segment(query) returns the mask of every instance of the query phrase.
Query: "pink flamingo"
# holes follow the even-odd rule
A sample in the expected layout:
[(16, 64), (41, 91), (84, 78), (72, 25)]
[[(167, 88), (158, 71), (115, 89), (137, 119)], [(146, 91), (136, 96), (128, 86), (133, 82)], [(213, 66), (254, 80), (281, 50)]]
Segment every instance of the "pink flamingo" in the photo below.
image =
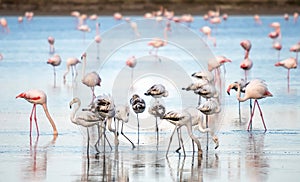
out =
[(53, 66), (54, 76), (54, 87), (56, 87), (56, 72), (55, 67), (60, 65), (61, 63), (61, 57), (57, 54), (56, 54), (53, 56), (49, 59), (48, 58), (47, 64), (51, 64)]
[(199, 30), (206, 35), (208, 41), (208, 39), (211, 39), (213, 43), (214, 48), (215, 46), (216, 48), (216, 38), (211, 36), (211, 32), (212, 32), (211, 28), (207, 26), (204, 26)]
[(296, 12), (295, 11), (293, 15), (294, 19), (294, 23), (296, 24), (298, 20), (299, 14)]
[(248, 40), (244, 40), (239, 44), (243, 47), (241, 48), (244, 48), (245, 52), (244, 60), (241, 62), (240, 67), (241, 69), (245, 70), (245, 81), (247, 81), (247, 71), (251, 69), (253, 65), (253, 63), (251, 59), (249, 57), (249, 53), (251, 49), (252, 45), (250, 41)]
[(149, 52), (149, 54), (152, 54), (152, 52), (155, 48), (155, 54), (153, 55), (159, 59), (159, 61), (161, 61), (157, 54), (159, 48), (162, 47), (166, 46), (167, 44), (167, 37), (168, 39), (167, 33), (169, 29), (168, 28), (168, 23), (166, 27), (164, 30), (164, 40), (160, 38), (155, 38), (153, 39), (149, 42), (148, 43), (149, 46), (152, 46), (152, 48)]
[[(66, 76), (69, 72), (70, 70), (70, 66), (72, 70), (72, 76), (73, 80), (75, 80), (77, 76), (78, 72), (77, 74), (76, 66), (78, 63), (82, 63), (76, 58), (68, 58), (66, 63), (67, 69), (63, 76), (64, 83), (66, 83)], [(74, 77), (74, 73), (75, 71), (75, 75)]]
[(134, 57), (136, 56), (132, 56), (126, 60), (126, 65), (131, 68), (131, 85), (133, 82), (133, 72), (135, 65), (136, 67), (137, 62), (136, 58)]
[(230, 85), (227, 90), (227, 92), (230, 96), (230, 91), (233, 87), (237, 87), (237, 99), (241, 102), (243, 102), (249, 99), (255, 99), (253, 108), (247, 130), (249, 131), (251, 124), (251, 130), (252, 128), (252, 121), (255, 109), (256, 104), (257, 105), (260, 112), (260, 114), (264, 127), (265, 131), (267, 131), (263, 116), (261, 109), (257, 100), (260, 99), (267, 97), (272, 97), (272, 95), (269, 91), (264, 81), (259, 79), (253, 79), (255, 80), (251, 80), (245, 88), (245, 93), (243, 98), (240, 97), (241, 93), (241, 88), (240, 84), (236, 83)]
[(296, 54), (296, 60), (298, 63), (298, 52), (300, 52), (300, 42), (298, 42), (298, 43), (291, 46), (290, 48), (290, 52), (295, 52)]
[(253, 17), (256, 24), (261, 25), (262, 23), (262, 22), (259, 15), (257, 14), (255, 14), (254, 17)]
[(84, 76), (82, 80), (82, 83), (91, 88), (92, 92), (92, 98), (91, 105), (96, 97), (94, 92), (95, 86), (101, 86), (101, 79), (97, 72), (93, 71), (93, 72), (88, 73), (85, 75)]
[(288, 83), (288, 89), (289, 87), (289, 83), (290, 73), (290, 69), (296, 69), (297, 67), (297, 60), (295, 58), (291, 57), (289, 58), (276, 63), (275, 66), (281, 66), (287, 69), (288, 69), (287, 77)]
[(280, 59), (280, 52), (282, 48), (282, 46), (280, 42), (274, 42), (272, 46), (274, 49), (278, 51), (278, 62)]
[(284, 15), (284, 20), (287, 21), (289, 20), (289, 16), (286, 12)]
[(43, 91), (33, 89), (35, 90), (29, 90), (20, 94), (15, 97), (18, 98), (22, 98), (33, 104), (33, 106), (30, 117), (30, 135), (31, 137), (32, 129), (32, 117), (34, 113), (34, 118), (36, 126), (37, 131), (37, 135), (39, 135), (39, 131), (37, 122), (36, 113), (36, 106), (37, 104), (42, 105), (42, 106), (47, 117), (49, 121), (52, 126), (53, 130), (53, 135), (55, 136), (59, 135), (58, 134), (55, 124), (48, 111), (47, 104), (47, 97), (45, 93)]
[(49, 50), (50, 54), (51, 54), (55, 52), (55, 50), (54, 45), (55, 41), (54, 37), (50, 36), (48, 37), (48, 41), (50, 48), (50, 52)]
[(5, 18), (1, 18), (0, 20), (0, 24), (3, 28), (5, 33), (6, 31), (7, 33), (11, 30), (9, 30), (7, 20)]
[(121, 13), (117, 12), (116, 13), (115, 12), (113, 16), (115, 20), (122, 20), (123, 17)]

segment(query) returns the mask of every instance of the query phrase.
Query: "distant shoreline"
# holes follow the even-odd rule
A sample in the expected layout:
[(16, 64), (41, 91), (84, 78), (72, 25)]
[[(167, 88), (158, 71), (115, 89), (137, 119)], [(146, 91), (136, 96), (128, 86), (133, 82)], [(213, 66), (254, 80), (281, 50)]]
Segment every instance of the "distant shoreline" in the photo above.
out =
[[(1, 8), (0, 11), (0, 16), (22, 16), (27, 11), (33, 11), (35, 15), (44, 16), (50, 15), (55, 16), (70, 15), (70, 12), (75, 10), (89, 15), (91, 14), (104, 15), (113, 15), (114, 12), (119, 12), (126, 16), (132, 15), (143, 16), (146, 12), (150, 12), (158, 10), (159, 5), (151, 6), (146, 9), (138, 6), (130, 8), (115, 8), (111, 4), (109, 7), (100, 9), (94, 6), (89, 6), (83, 5), (79, 6), (65, 5), (60, 6), (48, 6), (50, 7), (40, 9), (35, 7), (27, 6), (15, 8), (11, 7)], [(249, 4), (247, 5), (217, 5), (220, 9), (220, 14), (225, 13), (229, 15), (252, 15), (256, 14), (263, 15), (283, 15), (285, 12), (291, 15), (295, 12), (300, 13), (300, 6), (296, 5), (265, 5)], [(203, 15), (209, 11), (207, 10), (216, 10), (216, 6), (198, 5), (184, 4), (180, 5), (176, 4), (173, 4), (165, 6), (168, 10), (175, 12), (175, 15), (179, 16), (183, 14)]]

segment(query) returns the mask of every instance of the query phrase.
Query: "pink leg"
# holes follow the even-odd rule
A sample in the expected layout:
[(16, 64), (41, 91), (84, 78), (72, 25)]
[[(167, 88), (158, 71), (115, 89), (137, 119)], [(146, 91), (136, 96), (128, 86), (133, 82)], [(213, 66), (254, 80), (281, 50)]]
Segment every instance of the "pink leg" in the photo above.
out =
[(250, 119), (247, 130), (248, 132), (250, 128), (250, 125), (252, 125), (252, 121), (255, 109), (255, 106), (257, 102), (257, 100), (255, 100), (254, 103), (253, 109), (251, 114)]
[(34, 114), (34, 118), (36, 126), (37, 132), (37, 136), (39, 136), (39, 131), (37, 122), (36, 113), (36, 106), (35, 104)]
[(267, 130), (264, 120), (262, 112), (260, 107), (257, 101), (256, 100), (257, 104), (257, 105), (259, 109), (261, 117), (264, 127), (265, 131), (267, 131)]
[(34, 110), (36, 106), (36, 104), (33, 104), (33, 105), (30, 117), (30, 137), (32, 133), (32, 117)]

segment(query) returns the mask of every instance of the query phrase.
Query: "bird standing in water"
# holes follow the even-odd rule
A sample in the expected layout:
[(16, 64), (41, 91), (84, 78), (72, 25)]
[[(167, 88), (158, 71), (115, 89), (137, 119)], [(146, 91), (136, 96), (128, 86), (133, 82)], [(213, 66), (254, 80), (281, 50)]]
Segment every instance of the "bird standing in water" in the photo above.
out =
[(47, 106), (47, 97), (45, 93), (41, 90), (32, 89), (34, 90), (29, 90), (20, 94), (15, 97), (18, 98), (22, 98), (33, 104), (33, 106), (30, 117), (30, 135), (31, 137), (32, 129), (32, 117), (34, 114), (34, 118), (36, 126), (37, 131), (37, 135), (39, 135), (39, 131), (37, 122), (36, 113), (36, 106), (37, 104), (42, 105), (42, 106), (47, 117), (53, 129), (53, 135), (57, 136), (58, 134), (55, 123), (54, 122), (49, 113)]
[(138, 125), (138, 145), (139, 143), (139, 127), (140, 127), (138, 115), (139, 113), (143, 113), (146, 107), (145, 101), (142, 98), (141, 99), (139, 95), (135, 94), (134, 94), (130, 100), (130, 103), (134, 112), (136, 113)]

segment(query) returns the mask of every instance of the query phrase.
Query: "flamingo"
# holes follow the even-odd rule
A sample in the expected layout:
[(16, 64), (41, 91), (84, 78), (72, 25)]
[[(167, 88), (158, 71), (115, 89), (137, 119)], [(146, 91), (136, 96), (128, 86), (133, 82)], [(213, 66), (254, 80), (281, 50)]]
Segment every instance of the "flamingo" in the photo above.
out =
[(284, 15), (284, 20), (287, 21), (289, 20), (289, 16), (286, 12)]
[(157, 118), (162, 118), (162, 117), (165, 113), (166, 110), (164, 105), (162, 101), (163, 100), (155, 99), (154, 102), (150, 103), (150, 105), (148, 109), (149, 114), (153, 115), (155, 118), (156, 126), (157, 142), (157, 146), (159, 142), (159, 136), (158, 123)]
[(207, 39), (207, 40), (211, 39), (213, 43), (213, 46), (216, 47), (216, 38), (211, 36), (211, 32), (212, 32), (211, 28), (208, 26), (203, 26), (200, 30), (202, 33), (206, 35)]
[(231, 87), (236, 87), (238, 88), (237, 93), (237, 99), (241, 102), (243, 102), (249, 99), (255, 99), (253, 108), (247, 130), (249, 131), (250, 127), (250, 124), (252, 127), (252, 121), (255, 109), (256, 104), (257, 105), (260, 112), (260, 114), (264, 127), (265, 131), (267, 131), (267, 129), (264, 121), (262, 112), (258, 102), (258, 99), (260, 99), (273, 96), (269, 90), (268, 89), (266, 83), (262, 80), (258, 79), (254, 79), (249, 82), (245, 89), (245, 92), (244, 97), (240, 98), (241, 92), (241, 88), (240, 84), (236, 83), (230, 85), (227, 90), (227, 92), (230, 96), (230, 93)]
[(1, 18), (0, 21), (0, 25), (3, 27), (4, 31), (4, 32), (9, 33), (10, 31), (8, 27), (8, 24), (6, 19), (5, 18)]
[(86, 32), (90, 32), (91, 30), (88, 25), (82, 24), (84, 25), (80, 25), (78, 28), (78, 30), (82, 31), (84, 36), (84, 42), (85, 40), (85, 34)]
[[(107, 95), (103, 94), (104, 95), (97, 96), (94, 101), (92, 106), (92, 110), (97, 114), (104, 118), (105, 118), (104, 123), (104, 135), (107, 136), (105, 135), (106, 123), (109, 131), (113, 133), (114, 133), (115, 138), (114, 142), (116, 147), (117, 145), (118, 147), (119, 141), (117, 135), (116, 129), (113, 129), (111, 125), (112, 125), (112, 119), (115, 115), (115, 107), (113, 97), (112, 99), (111, 95)], [(112, 150), (111, 146), (110, 147)]]
[(117, 12), (115, 12), (113, 16), (115, 20), (122, 20), (123, 17), (121, 13)]
[(135, 65), (136, 67), (137, 61), (135, 57), (135, 56), (133, 56), (129, 57), (126, 61), (126, 65), (131, 68), (131, 85), (133, 82), (133, 72)]
[(50, 49), (49, 51), (50, 53), (51, 54), (55, 52), (54, 44), (55, 42), (55, 38), (51, 36), (49, 36), (48, 39), (48, 41)]
[(259, 15), (257, 14), (255, 14), (254, 17), (253, 17), (256, 24), (261, 25), (262, 23), (262, 22)]
[(85, 76), (85, 72), (87, 60), (87, 58), (86, 60), (87, 55), (85, 51), (81, 56), (82, 68), (82, 78)]
[(37, 104), (42, 105), (42, 106), (47, 117), (53, 129), (53, 135), (55, 136), (59, 135), (58, 134), (55, 123), (54, 122), (49, 113), (47, 106), (47, 97), (44, 91), (40, 90), (33, 89), (22, 93), (21, 93), (15, 97), (18, 98), (22, 98), (33, 104), (33, 106), (30, 117), (30, 135), (31, 137), (32, 129), (32, 117), (34, 114), (34, 118), (36, 126), (37, 131), (37, 135), (39, 135), (39, 131), (37, 122), (36, 113), (36, 106)]
[(82, 83), (87, 86), (91, 88), (92, 92), (92, 99), (91, 104), (92, 104), (96, 96), (95, 95), (94, 90), (96, 86), (101, 86), (101, 79), (98, 73), (94, 71), (89, 73), (85, 74), (82, 80)]
[(240, 44), (245, 51), (245, 53), (244, 60), (241, 62), (240, 67), (242, 69), (245, 71), (245, 79), (247, 82), (247, 71), (251, 69), (253, 65), (253, 63), (251, 59), (249, 57), (249, 53), (251, 49), (252, 45), (250, 41), (248, 40), (242, 40)]
[[(243, 79), (240, 80), (235, 82), (231, 84), (230, 84), (228, 88), (234, 89), (236, 91), (238, 90), (238, 86), (237, 88), (236, 84), (239, 84), (241, 88), (241, 92), (244, 93), (245, 93), (245, 89), (249, 82), (248, 83)], [(239, 121), (241, 121), (241, 114), (240, 101), (238, 101), (239, 115)], [(250, 114), (252, 111), (252, 105), (250, 101)]]
[(117, 130), (117, 135), (119, 135), (118, 130), (119, 132), (119, 121), (123, 122), (122, 123), (121, 129), (121, 133), (131, 144), (133, 149), (134, 147), (135, 149), (135, 146), (131, 140), (123, 133), (123, 127), (124, 123), (127, 123), (129, 119), (129, 111), (130, 109), (128, 105), (117, 105), (115, 109), (115, 113), (114, 120), (115, 118), (115, 123), (117, 123), (116, 132)]
[(151, 97), (156, 98), (167, 97), (168, 96), (168, 92), (162, 84), (154, 84), (154, 85), (150, 87), (147, 91), (148, 92), (143, 93), (147, 96), (153, 96)]
[(300, 42), (298, 42), (298, 43), (291, 46), (290, 48), (290, 52), (295, 52), (296, 54), (296, 60), (298, 63), (298, 52), (300, 52)]
[[(232, 61), (224, 56), (216, 56), (216, 61), (212, 62), (210, 61), (208, 65), (208, 71), (218, 70), (219, 72), (219, 68), (223, 65), (225, 66), (225, 63), (233, 62)], [(225, 69), (225, 67), (223, 68)]]
[[(154, 101), (158, 102), (157, 99), (159, 98), (166, 97), (168, 96), (168, 92), (165, 87), (161, 84), (156, 84), (152, 86), (146, 91), (148, 92), (144, 93), (147, 96), (151, 96), (156, 100)], [(157, 142), (159, 138), (159, 136), (158, 131), (159, 131), (158, 127), (157, 118), (156, 116), (156, 126)]]
[[(89, 155), (89, 142), (90, 138), (89, 131), (89, 127), (96, 126), (94, 125), (99, 125), (99, 123), (103, 121), (103, 118), (100, 117), (93, 112), (89, 111), (81, 111), (79, 114), (78, 111), (81, 105), (81, 102), (79, 98), (76, 97), (72, 99), (69, 104), (71, 110), (73, 105), (73, 104), (77, 104), (77, 105), (73, 110), (70, 116), (70, 119), (72, 123), (85, 127), (86, 127), (87, 131), (87, 152)], [(98, 153), (99, 153), (99, 151), (97, 145), (95, 145), (95, 147)]]
[[(70, 66), (72, 70), (72, 78), (74, 82), (78, 74), (76, 69), (76, 65), (79, 63), (82, 63), (76, 58), (68, 58), (66, 62), (66, 65), (67, 69), (63, 76), (64, 83), (66, 83), (66, 76), (69, 72), (70, 70)], [(74, 71), (75, 73), (75, 78), (74, 75)]]
[(61, 63), (61, 57), (57, 54), (55, 54), (55, 55), (48, 59), (47, 64), (51, 64), (53, 66), (54, 76), (54, 87), (56, 87), (56, 72), (55, 67), (60, 65)]
[[(166, 154), (166, 158), (168, 155), (168, 154), (171, 142), (172, 142), (173, 136), (176, 130), (182, 128), (180, 127), (185, 126), (187, 129), (189, 135), (192, 140), (192, 141), (196, 143), (198, 148), (198, 158), (201, 159), (202, 157), (202, 152), (201, 145), (199, 141), (192, 131), (192, 119), (191, 115), (188, 111), (184, 110), (182, 112), (170, 111), (163, 115), (165, 116), (161, 117), (166, 120), (175, 125), (175, 127), (171, 135)], [(181, 136), (181, 134), (179, 137), (183, 147), (183, 140)]]
[(272, 46), (274, 49), (278, 51), (278, 62), (280, 59), (280, 52), (282, 48), (282, 46), (280, 42), (274, 42)]
[(131, 21), (131, 20), (129, 17), (125, 19), (128, 24), (129, 22), (129, 24), (133, 31), (136, 37), (139, 38), (140, 36), (139, 29), (138, 31), (138, 26), (136, 22)]
[(134, 112), (136, 113), (138, 125), (138, 145), (139, 143), (139, 121), (138, 114), (144, 112), (144, 111), (146, 107), (145, 101), (138, 95), (136, 94), (134, 94), (130, 100), (130, 103)]
[(298, 20), (299, 14), (296, 12), (295, 11), (293, 15), (294, 21), (295, 25), (296, 24)]
[(291, 57), (287, 59), (285, 59), (276, 63), (275, 62), (275, 66), (281, 66), (287, 69), (288, 69), (287, 78), (288, 82), (288, 86), (289, 86), (290, 70), (291, 69), (296, 69), (297, 67), (297, 60), (295, 58)]
[[(168, 25), (168, 23), (167, 23), (165, 28), (164, 31), (164, 40), (160, 38), (155, 38), (153, 39), (149, 42), (148, 43), (149, 46), (152, 46), (152, 48), (149, 52), (149, 54), (152, 54), (152, 51), (155, 50), (155, 52), (154, 56), (158, 58), (158, 57), (157, 53), (159, 48), (162, 47), (166, 46), (167, 44), (168, 35), (167, 34), (169, 30)], [(160, 59), (159, 60), (160, 62)]]
[[(220, 104), (219, 104), (217, 99), (215, 98), (211, 98), (209, 99), (203, 103), (201, 105), (197, 106), (197, 109), (202, 112), (202, 113), (206, 115), (206, 129), (210, 129), (208, 127), (208, 115), (211, 115), (219, 113), (221, 110)], [(216, 145), (215, 148), (216, 150), (219, 146), (218, 137), (217, 137), (211, 133), (212, 137), (213, 140)], [(208, 149), (208, 143), (207, 145), (207, 151)], [(208, 139), (208, 135), (207, 133), (207, 137)]]

